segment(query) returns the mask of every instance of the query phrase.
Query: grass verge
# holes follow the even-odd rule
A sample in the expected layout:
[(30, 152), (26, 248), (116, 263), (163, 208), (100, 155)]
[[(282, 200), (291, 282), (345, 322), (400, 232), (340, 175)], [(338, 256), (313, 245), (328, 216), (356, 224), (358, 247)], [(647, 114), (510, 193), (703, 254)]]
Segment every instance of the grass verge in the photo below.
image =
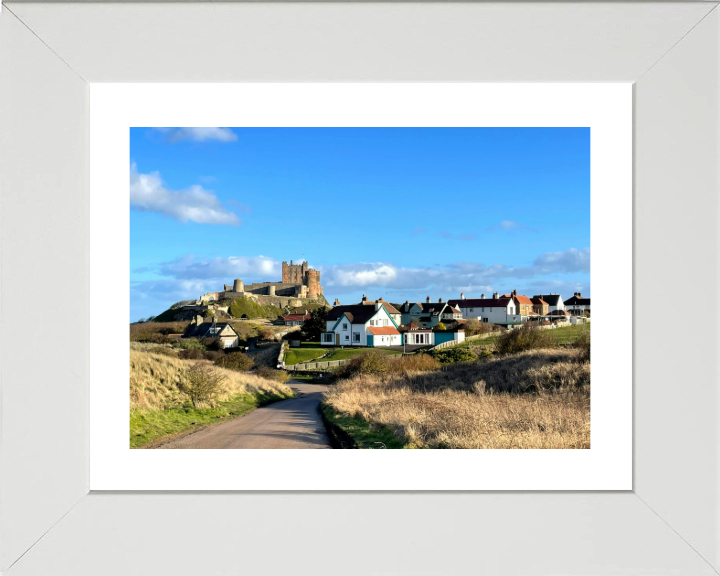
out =
[(383, 354), (390, 355), (400, 354), (403, 352), (392, 350), (385, 350), (381, 348), (346, 348), (344, 349), (339, 349), (335, 351), (330, 355), (322, 359), (323, 362), (328, 361), (343, 360), (353, 358), (368, 352), (370, 350), (379, 352)]
[(193, 432), (214, 424), (241, 416), (263, 405), (293, 397), (294, 393), (290, 396), (276, 393), (244, 394), (219, 403), (215, 408), (202, 408), (180, 407), (163, 410), (132, 410), (130, 414), (130, 448), (153, 447), (167, 440), (182, 436), (184, 432)]
[(325, 348), (313, 347), (300, 347), (298, 348), (290, 348), (286, 354), (284, 360), (286, 365), (291, 365), (308, 362), (325, 354), (329, 351)]
[(341, 414), (337, 412), (331, 407), (323, 403), (320, 407), (320, 412), (334, 448), (355, 449), (399, 449), (412, 447), (396, 436), (388, 427), (370, 423), (364, 419)]

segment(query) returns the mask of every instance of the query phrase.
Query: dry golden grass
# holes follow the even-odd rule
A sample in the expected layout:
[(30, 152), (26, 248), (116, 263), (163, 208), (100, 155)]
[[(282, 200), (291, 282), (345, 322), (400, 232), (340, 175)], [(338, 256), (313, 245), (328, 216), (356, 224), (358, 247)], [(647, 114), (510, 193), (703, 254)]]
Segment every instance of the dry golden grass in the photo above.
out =
[(374, 376), (360, 375), (339, 382), (326, 396), (325, 402), (338, 412), (389, 427), (409, 444), (421, 448), (590, 448), (590, 363), (583, 361), (577, 350), (554, 349), (527, 352), (471, 363), (451, 365), (441, 371)]
[[(182, 405), (188, 398), (179, 391), (178, 385), (194, 362), (174, 358), (149, 352), (146, 348), (134, 343), (130, 350), (130, 409), (155, 410), (162, 410)], [(237, 372), (216, 367), (217, 372), (223, 376), (222, 392), (216, 397), (216, 401), (223, 401), (247, 393), (269, 393), (274, 392), (289, 395), (293, 392), (284, 384), (251, 374)]]

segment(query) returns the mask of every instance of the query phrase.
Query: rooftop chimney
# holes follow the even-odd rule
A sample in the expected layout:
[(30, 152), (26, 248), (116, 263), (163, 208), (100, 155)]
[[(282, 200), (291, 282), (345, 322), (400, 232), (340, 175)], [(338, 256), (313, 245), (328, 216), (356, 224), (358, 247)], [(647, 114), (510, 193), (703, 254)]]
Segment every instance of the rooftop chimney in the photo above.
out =
[(498, 299), (499, 292), (498, 294), (498, 292), (494, 292), (493, 295), (493, 299)]
[(438, 300), (439, 303), (442, 303), (443, 301), (442, 297), (441, 296)]
[(461, 292), (460, 298), (463, 299), (465, 299), (465, 296), (463, 292)]
[(367, 301), (367, 297), (363, 294), (362, 298), (362, 302), (366, 302)]
[(428, 295), (426, 298), (426, 303), (430, 303), (431, 301), (430, 297)]
[(481, 299), (484, 299), (484, 293), (481, 294)]
[(512, 295), (515, 296), (517, 295), (517, 291), (515, 288), (512, 292)]
[(336, 298), (334, 302), (334, 306), (339, 306), (340, 304), (339, 300)]

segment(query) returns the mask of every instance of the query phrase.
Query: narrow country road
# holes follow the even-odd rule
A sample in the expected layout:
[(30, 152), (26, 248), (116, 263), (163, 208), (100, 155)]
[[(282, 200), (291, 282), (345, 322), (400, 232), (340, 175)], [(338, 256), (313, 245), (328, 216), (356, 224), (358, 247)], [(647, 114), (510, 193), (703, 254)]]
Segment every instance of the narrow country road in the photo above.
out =
[(257, 409), (245, 415), (221, 424), (214, 425), (179, 439), (166, 443), (158, 448), (171, 449), (298, 449), (332, 448), (318, 409), (326, 386), (290, 380), (288, 384), (297, 392), (297, 398), (276, 402)]

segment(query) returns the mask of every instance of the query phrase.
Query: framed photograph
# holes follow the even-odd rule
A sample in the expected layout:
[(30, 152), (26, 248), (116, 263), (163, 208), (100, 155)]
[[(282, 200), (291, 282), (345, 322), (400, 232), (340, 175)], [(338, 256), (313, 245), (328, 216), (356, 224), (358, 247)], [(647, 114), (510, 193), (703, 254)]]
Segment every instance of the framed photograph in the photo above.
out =
[[(673, 296), (715, 292), (717, 174), (718, 20), (715, 3), (609, 4), (17, 4), (4, 5), (0, 14), (0, 80), (8, 96), (1, 107), (3, 326), (0, 570), (9, 574), (178, 573), (518, 573), (715, 574), (720, 566), (717, 489), (717, 380), (714, 368), (715, 322), (693, 312), (689, 323), (671, 313)], [(364, 542), (374, 529), (372, 552), (349, 569), (339, 568), (344, 541)], [(298, 534), (323, 534), (323, 559), (295, 560), (305, 545)], [(17, 331), (25, 324), (54, 335), (40, 344)], [(191, 537), (193, 551), (172, 558), (162, 552)], [(255, 552), (238, 566), (237, 541)]]
[[(597, 381), (613, 382), (590, 395), (589, 342), (589, 292), (589, 245), (591, 217), (594, 253), (592, 289), (611, 310), (624, 304), (610, 295), (615, 282), (631, 282), (631, 95), (631, 85), (392, 85), (290, 85), (154, 86), (105, 84), (91, 88), (91, 223), (91, 267), (91, 343), (91, 388), (91, 489), (295, 489), (308, 490), (631, 489), (631, 330), (620, 336), (603, 320), (596, 324), (593, 352)], [(421, 222), (452, 188), (464, 210), (448, 201), (449, 214), (422, 226), (403, 224), (402, 215), (380, 220), (369, 196), (381, 193), (380, 205), (418, 204), (404, 208), (408, 221)], [(395, 451), (393, 457), (336, 457), (334, 452), (292, 449), (337, 446), (432, 449)], [(107, 331), (106, 298), (116, 302), (114, 323), (133, 317), (129, 358), (121, 343), (128, 333)], [(191, 175), (192, 165), (223, 175), (231, 184), (165, 184)], [(183, 114), (192, 127), (225, 116), (235, 128), (151, 128), (150, 123), (177, 124)], [(294, 205), (332, 213), (305, 232)], [(282, 250), (318, 255), (319, 269), (282, 260)], [(300, 334), (299, 350), (283, 346), (282, 335)], [(527, 209), (543, 190), (551, 208)], [(507, 252), (511, 265), (478, 260)], [(193, 115), (193, 103), (214, 101), (210, 117), (205, 106)], [(277, 472), (288, 465), (300, 473), (287, 478)], [(551, 217), (566, 219), (564, 238)], [(381, 291), (386, 298), (368, 301), (364, 293)], [(300, 331), (287, 332), (300, 310)], [(625, 362), (625, 379), (609, 372)], [(559, 295), (559, 286), (573, 286), (575, 295)], [(283, 112), (280, 102), (289, 98), (296, 106)], [(106, 369), (129, 364), (129, 373)], [(129, 170), (130, 185), (118, 177)], [(314, 317), (322, 324), (311, 333)]]

